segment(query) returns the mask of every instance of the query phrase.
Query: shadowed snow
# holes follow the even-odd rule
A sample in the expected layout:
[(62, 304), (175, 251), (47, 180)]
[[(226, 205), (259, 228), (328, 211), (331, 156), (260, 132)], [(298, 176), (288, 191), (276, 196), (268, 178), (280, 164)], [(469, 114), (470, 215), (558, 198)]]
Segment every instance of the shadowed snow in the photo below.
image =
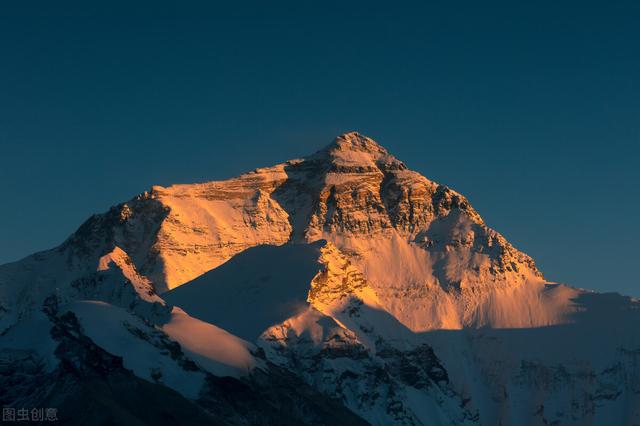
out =
[(308, 245), (259, 246), (242, 252), (223, 265), (182, 286), (164, 294), (164, 298), (168, 303), (180, 307), (193, 316), (207, 322), (215, 324), (235, 335), (253, 342), (267, 327), (281, 322), (299, 313), (306, 308), (310, 282), (322, 267), (318, 262), (322, 242)]

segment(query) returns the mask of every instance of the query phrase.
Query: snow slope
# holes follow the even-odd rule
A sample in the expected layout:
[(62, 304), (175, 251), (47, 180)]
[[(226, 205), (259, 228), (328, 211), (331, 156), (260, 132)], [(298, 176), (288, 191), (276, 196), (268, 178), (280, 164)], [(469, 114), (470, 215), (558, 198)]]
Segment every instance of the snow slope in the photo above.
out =
[(183, 308), (191, 315), (204, 321), (218, 325), (236, 335), (253, 342), (267, 328), (297, 314), (305, 308), (309, 284), (320, 268), (318, 261), (320, 244), (307, 245), (259, 246), (246, 250), (221, 266), (201, 276), (189, 283), (164, 294), (164, 299), (169, 303)]
[(197, 364), (204, 369), (217, 376), (226, 376), (239, 377), (249, 374), (254, 367), (263, 364), (252, 355), (251, 351), (255, 350), (255, 346), (212, 324), (191, 317), (179, 308), (174, 307), (171, 314), (171, 319), (161, 328), (170, 338), (179, 343), (184, 353)]

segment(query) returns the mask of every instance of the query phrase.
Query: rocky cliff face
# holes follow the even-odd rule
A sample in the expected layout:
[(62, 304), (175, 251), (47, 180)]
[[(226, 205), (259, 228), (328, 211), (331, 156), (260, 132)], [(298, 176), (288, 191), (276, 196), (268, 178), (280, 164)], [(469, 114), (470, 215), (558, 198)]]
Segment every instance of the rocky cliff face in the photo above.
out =
[[(90, 343), (123, 361), (118, 368), (143, 381), (171, 388), (209, 415), (230, 403), (220, 392), (247, 396), (220, 422), (258, 423), (263, 413), (293, 404), (298, 413), (314, 413), (308, 418), (322, 425), (338, 400), (370, 424), (640, 424), (639, 305), (635, 299), (593, 293), (547, 282), (531, 259), (486, 225), (464, 196), (413, 171), (371, 139), (354, 132), (343, 135), (314, 155), (253, 171), (225, 181), (155, 188), (88, 220), (61, 246), (0, 267), (0, 348), (9, 358), (26, 353), (35, 361), (27, 374), (49, 380), (60, 364), (59, 335), (48, 337), (57, 320), (42, 318), (42, 306), (55, 299), (60, 319), (69, 311)], [(294, 399), (286, 393), (302, 386), (306, 390)], [(266, 402), (254, 401), (273, 391), (275, 396)], [(24, 330), (31, 330), (32, 338), (20, 338)], [(220, 376), (231, 376), (236, 382), (219, 381)], [(280, 391), (267, 390), (271, 380)]]

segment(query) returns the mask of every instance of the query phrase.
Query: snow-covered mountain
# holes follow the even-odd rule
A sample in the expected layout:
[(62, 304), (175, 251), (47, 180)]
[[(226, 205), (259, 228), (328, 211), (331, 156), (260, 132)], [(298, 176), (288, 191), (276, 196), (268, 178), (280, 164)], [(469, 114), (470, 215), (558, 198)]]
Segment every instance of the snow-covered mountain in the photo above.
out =
[[(486, 225), (464, 196), (411, 170), (371, 139), (354, 132), (341, 135), (327, 147), (307, 157), (256, 170), (225, 181), (155, 188), (88, 220), (61, 246), (0, 267), (0, 403), (12, 407), (59, 404), (61, 414), (86, 410), (82, 425), (100, 417), (151, 424), (156, 418), (179, 419), (188, 424), (455, 424), (640, 424), (640, 301), (615, 294), (600, 294), (546, 281), (531, 259)], [(99, 413), (90, 411), (92, 392), (107, 407)], [(67, 414), (69, 424), (79, 420)]]

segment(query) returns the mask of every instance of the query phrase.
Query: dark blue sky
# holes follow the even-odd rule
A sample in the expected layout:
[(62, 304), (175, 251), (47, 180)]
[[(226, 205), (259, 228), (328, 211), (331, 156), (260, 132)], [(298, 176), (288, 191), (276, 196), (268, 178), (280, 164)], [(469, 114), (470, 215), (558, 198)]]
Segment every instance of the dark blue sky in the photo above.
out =
[(639, 242), (640, 126), (640, 2), (468, 2), (383, 4), (346, 2), (239, 3), (232, 8), (205, 3), (88, 2), (101, 5), (23, 1), (0, 5), (0, 178), (3, 190), (0, 212), (0, 263), (59, 244), (86, 218), (157, 184), (220, 179), (316, 151), (344, 131), (357, 130), (374, 138), (412, 168), (467, 195), (486, 222), (535, 259), (548, 278), (588, 288), (640, 295), (640, 283), (635, 270)]

